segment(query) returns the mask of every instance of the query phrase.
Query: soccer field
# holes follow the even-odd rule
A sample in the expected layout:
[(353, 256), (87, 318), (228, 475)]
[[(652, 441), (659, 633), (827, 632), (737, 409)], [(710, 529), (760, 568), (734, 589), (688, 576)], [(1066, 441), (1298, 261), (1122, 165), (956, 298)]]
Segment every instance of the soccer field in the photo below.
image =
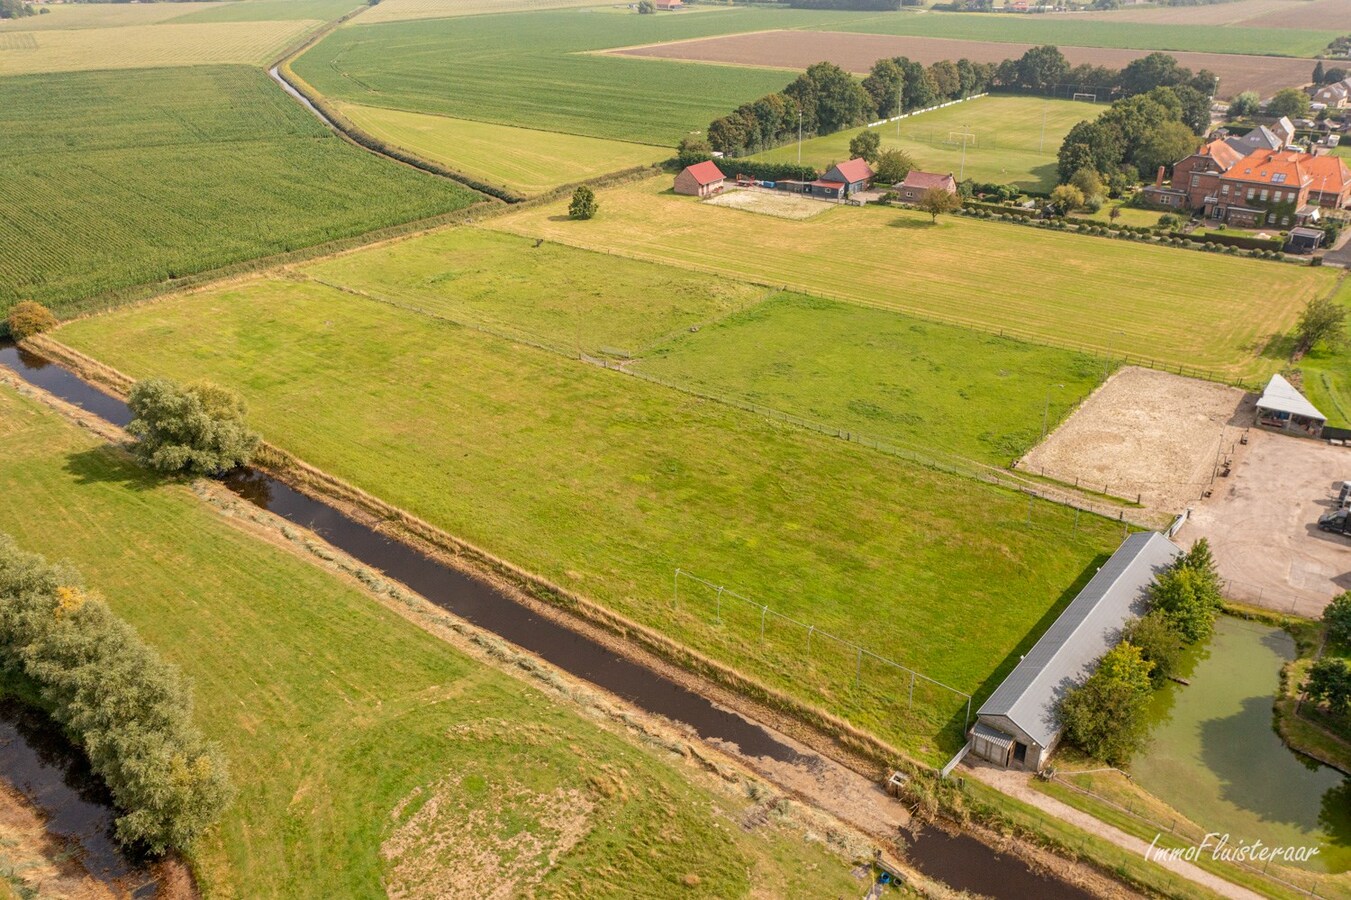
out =
[[(839, 207), (805, 221), (783, 220), (705, 204), (672, 194), (668, 176), (599, 191), (599, 216), (587, 222), (567, 220), (561, 203), (516, 211), (485, 223), (491, 228), (895, 310), (1065, 346), (1244, 378), (1259, 378), (1279, 368), (1282, 359), (1262, 355), (1268, 341), (1287, 332), (1308, 299), (1330, 291), (1338, 275), (1330, 270), (1272, 263), (950, 216), (933, 225), (926, 213), (881, 207)], [(1242, 292), (1221, 289), (1240, 283)]]
[[(1057, 182), (1056, 155), (1065, 134), (1080, 120), (1095, 118), (1107, 107), (1090, 103), (1015, 96), (986, 96), (872, 128), (882, 138), (882, 149), (900, 148), (910, 154), (921, 171), (950, 172), (960, 180), (964, 177), (984, 182), (1010, 183), (1027, 190), (1049, 191)], [(849, 142), (861, 130), (848, 130), (802, 142), (801, 161), (822, 170), (848, 157)], [(777, 162), (797, 162), (799, 148), (794, 142), (754, 157)]]

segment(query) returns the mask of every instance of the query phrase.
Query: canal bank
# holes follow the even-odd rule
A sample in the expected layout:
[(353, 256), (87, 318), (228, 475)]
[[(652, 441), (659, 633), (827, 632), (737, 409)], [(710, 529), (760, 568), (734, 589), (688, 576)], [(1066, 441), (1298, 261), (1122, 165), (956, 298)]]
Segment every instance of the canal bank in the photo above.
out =
[[(335, 548), (409, 586), (436, 605), (551, 662), (560, 669), (592, 683), (640, 708), (685, 725), (711, 744), (732, 749), (757, 772), (767, 763), (794, 769), (803, 784), (819, 793), (804, 800), (838, 815), (829, 798), (818, 795), (835, 791), (831, 777), (849, 774), (866, 803), (896, 804), (882, 794), (876, 782), (844, 772), (840, 765), (767, 726), (708, 699), (685, 682), (638, 663), (612, 647), (541, 613), (511, 593), (392, 538), (334, 505), (312, 498), (259, 471), (239, 473), (229, 484), (242, 499), (319, 535)], [(999, 897), (1081, 898), (1094, 895), (1040, 873), (1055, 860), (1044, 853), (1036, 869), (1022, 861), (1018, 845), (1008, 845), (1013, 852), (998, 852), (966, 834), (948, 835), (929, 829), (905, 836), (908, 860), (921, 872), (951, 879), (957, 888)], [(109, 420), (125, 422), (129, 417), (116, 398), (92, 388), (66, 371), (12, 347), (0, 348), (0, 363), (54, 396), (88, 410), (103, 409)], [(1114, 893), (1106, 879), (1080, 867), (1078, 876), (1101, 887), (1094, 893)]]

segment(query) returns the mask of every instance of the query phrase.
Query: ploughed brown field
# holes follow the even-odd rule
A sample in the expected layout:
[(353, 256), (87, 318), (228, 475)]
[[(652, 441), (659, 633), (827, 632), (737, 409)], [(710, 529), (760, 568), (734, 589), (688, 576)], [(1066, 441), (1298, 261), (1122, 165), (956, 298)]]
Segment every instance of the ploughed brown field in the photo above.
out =
[[(979, 62), (997, 62), (1022, 55), (1032, 44), (835, 32), (780, 30), (722, 36), (610, 51), (622, 55), (702, 62), (801, 69), (820, 61), (831, 61), (854, 73), (866, 73), (878, 58), (903, 55), (925, 64), (964, 57)], [(1311, 62), (1305, 59), (1192, 52), (1171, 52), (1181, 65), (1194, 69), (1208, 68), (1220, 77), (1219, 95), (1227, 98), (1247, 89), (1269, 96), (1281, 88), (1307, 83)], [(1061, 51), (1072, 64), (1088, 63), (1117, 68), (1152, 51), (1140, 50), (1062, 46)]]
[(1351, 0), (1232, 0), (1227, 2), (1193, 6), (1170, 6), (1131, 8), (1075, 14), (1075, 20), (1085, 19), (1126, 23), (1193, 25), (1229, 25), (1248, 28), (1269, 28), (1316, 29), (1336, 28), (1338, 22), (1351, 22)]

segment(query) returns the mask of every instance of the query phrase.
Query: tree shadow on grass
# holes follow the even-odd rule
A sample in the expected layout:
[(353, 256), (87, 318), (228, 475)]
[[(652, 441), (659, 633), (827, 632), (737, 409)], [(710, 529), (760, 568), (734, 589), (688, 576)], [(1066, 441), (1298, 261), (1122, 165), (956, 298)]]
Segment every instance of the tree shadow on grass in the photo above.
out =
[(890, 227), (908, 230), (927, 230), (936, 227), (938, 223), (933, 221), (925, 221), (918, 218), (904, 217), (891, 220), (888, 224)]
[(164, 482), (163, 477), (140, 467), (106, 447), (98, 447), (87, 450), (67, 455), (64, 470), (75, 478), (75, 483), (82, 486), (96, 484), (114, 484), (137, 491), (152, 490)]

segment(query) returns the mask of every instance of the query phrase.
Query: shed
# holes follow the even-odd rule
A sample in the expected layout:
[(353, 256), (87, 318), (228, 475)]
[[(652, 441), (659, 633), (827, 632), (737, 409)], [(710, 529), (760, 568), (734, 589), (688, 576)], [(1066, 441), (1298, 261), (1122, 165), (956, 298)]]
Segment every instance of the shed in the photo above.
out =
[(1299, 226), (1291, 229), (1287, 240), (1286, 249), (1289, 252), (1302, 254), (1311, 253), (1320, 248), (1325, 233), (1320, 229)]
[(725, 176), (715, 163), (710, 160), (688, 166), (677, 175), (674, 182), (674, 191), (678, 194), (702, 197), (709, 196), (722, 190), (725, 180)]
[(1319, 438), (1327, 418), (1281, 375), (1275, 374), (1271, 378), (1256, 405), (1256, 422), (1260, 426), (1302, 436)]
[(1098, 659), (1119, 642), (1125, 622), (1146, 612), (1148, 590), (1157, 575), (1171, 565), (1182, 552), (1160, 533), (1141, 532), (1130, 535), (1094, 576), (980, 708), (970, 736), (973, 754), (1005, 767), (1038, 771), (1044, 766), (1062, 734), (1056, 711), (1062, 697), (1091, 674)]
[(835, 165), (822, 176), (821, 181), (846, 185), (848, 194), (854, 194), (868, 189), (872, 184), (874, 173), (868, 162), (861, 158), (855, 158), (846, 162)]
[(946, 174), (930, 173), (917, 170), (912, 170), (906, 175), (905, 180), (894, 186), (903, 202), (912, 203), (918, 202), (928, 190), (936, 188), (943, 190), (955, 195), (958, 190), (955, 179), (951, 173)]

